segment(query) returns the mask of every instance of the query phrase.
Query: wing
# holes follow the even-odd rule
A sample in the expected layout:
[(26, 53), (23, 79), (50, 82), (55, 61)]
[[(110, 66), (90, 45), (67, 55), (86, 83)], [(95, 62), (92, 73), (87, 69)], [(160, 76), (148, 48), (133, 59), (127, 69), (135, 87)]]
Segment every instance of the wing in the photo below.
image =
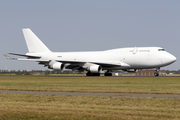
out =
[(9, 54), (19, 56), (26, 57), (30, 59), (30, 58), (34, 59), (37, 58), (38, 59), (42, 57), (40, 56), (34, 56), (21, 54), (11, 53), (7, 53)]
[[(23, 57), (27, 57), (25, 58), (13, 58), (5, 54), (3, 54), (4, 57), (9, 60), (13, 60), (24, 61), (30, 61), (39, 62), (39, 65), (44, 65), (44, 67), (49, 66), (49, 64), (51, 60), (43, 59), (42, 60), (41, 56), (28, 55), (20, 54), (13, 53), (9, 53), (7, 54), (14, 55)], [(65, 64), (65, 69), (70, 69), (74, 71), (76, 70), (80, 71), (84, 71), (84, 70), (80, 64), (82, 63), (80, 62), (76, 62), (66, 61), (61, 62)], [(62, 61), (58, 61), (56, 62), (60, 62)]]
[(13, 58), (5, 54), (3, 54), (4, 57), (9, 60), (13, 60), (24, 61), (30, 61), (43, 62), (49, 62), (49, 60), (41, 59), (41, 56), (35, 56), (27, 55), (12, 53), (7, 53), (9, 54), (19, 56), (26, 57), (26, 59), (20, 58)]
[(17, 58), (12, 58), (5, 54), (3, 54), (4, 57), (9, 60), (17, 60)]
[(66, 69), (71, 69), (73, 71), (77, 71), (75, 70), (80, 71), (84, 71), (85, 70), (82, 66), (78, 65), (68, 64), (70, 65), (66, 65), (65, 68)]
[[(127, 67), (131, 66), (123, 62), (119, 61), (115, 62), (116, 61), (79, 61), (73, 60), (75, 61), (63, 60), (58, 59), (54, 61), (62, 63), (65, 65), (65, 69), (69, 69), (74, 70), (84, 71), (85, 69), (84, 65), (88, 63), (90, 65), (88, 66), (95, 65), (100, 65), (103, 69), (104, 70), (111, 69), (109, 70), (116, 68)], [(35, 55), (27, 55), (12, 53), (8, 53), (11, 55), (15, 55), (23, 57), (26, 57), (26, 59), (20, 58), (12, 58), (5, 54), (3, 54), (5, 58), (10, 60), (27, 61), (32, 61), (39, 62), (40, 65), (48, 66), (49, 67), (51, 60), (47, 59), (43, 59), (41, 56)]]
[(106, 61), (102, 62), (96, 61), (89, 61), (91, 62), (87, 61), (74, 61), (60, 60), (56, 60), (56, 61), (66, 64), (70, 64), (72, 66), (79, 66), (83, 68), (83, 65), (87, 63), (94, 64), (102, 66), (103, 70), (105, 67), (105, 69), (109, 69), (113, 68), (111, 69), (116, 68), (124, 67), (128, 67), (131, 66), (126, 63), (119, 61), (116, 62), (112, 61), (114, 62), (110, 61)]

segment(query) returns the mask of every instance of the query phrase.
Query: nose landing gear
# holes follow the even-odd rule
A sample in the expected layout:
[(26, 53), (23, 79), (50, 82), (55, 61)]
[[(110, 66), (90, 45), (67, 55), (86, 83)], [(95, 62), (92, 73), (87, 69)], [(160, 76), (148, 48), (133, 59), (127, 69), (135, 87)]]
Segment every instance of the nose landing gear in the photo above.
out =
[(159, 72), (157, 71), (161, 68), (156, 68), (154, 75), (154, 76), (158, 77), (159, 76)]
[(160, 75), (159, 74), (157, 71), (154, 73), (154, 77), (155, 75), (156, 77)]

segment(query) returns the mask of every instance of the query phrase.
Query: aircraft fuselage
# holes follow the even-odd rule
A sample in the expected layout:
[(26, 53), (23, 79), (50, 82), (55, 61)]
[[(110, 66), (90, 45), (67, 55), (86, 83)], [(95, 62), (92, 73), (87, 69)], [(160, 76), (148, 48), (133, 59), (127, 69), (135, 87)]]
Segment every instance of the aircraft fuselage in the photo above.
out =
[(133, 47), (129, 48), (125, 48), (115, 49), (103, 51), (83, 52), (61, 52), (41, 53), (29, 53), (26, 55), (37, 55), (41, 56), (41, 59), (49, 60), (64, 61), (62, 62), (66, 61), (74, 62), (74, 64), (78, 64), (77, 65), (85, 63), (104, 63), (102, 62), (107, 63), (114, 65), (118, 65), (116, 66), (106, 66), (102, 67), (102, 69), (111, 70), (131, 69), (142, 69), (157, 68), (165, 66), (170, 64), (174, 62), (176, 59), (173, 55), (167, 52), (162, 48), (158, 47)]

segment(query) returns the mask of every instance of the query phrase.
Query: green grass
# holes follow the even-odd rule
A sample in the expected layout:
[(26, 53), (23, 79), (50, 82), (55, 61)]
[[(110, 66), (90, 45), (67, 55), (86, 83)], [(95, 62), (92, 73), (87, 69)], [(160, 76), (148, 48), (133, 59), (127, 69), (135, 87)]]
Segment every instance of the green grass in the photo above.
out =
[(62, 96), (40, 95), (34, 95), (12, 94), (4, 94), (0, 93), (0, 120), (19, 120), (23, 119), (32, 120), (36, 119), (37, 120), (47, 120), (51, 119), (64, 120), (95, 120), (139, 120), (144, 119), (159, 120), (172, 119), (176, 120), (180, 119), (180, 99), (174, 98), (135, 98), (119, 97), (121, 98), (113, 97), (98, 97), (66, 96)]
[[(167, 119), (172, 120), (172, 119), (176, 120), (180, 119), (180, 99), (176, 98), (139, 98), (117, 97), (104, 97), (82, 96), (66, 96), (44, 95), (20, 94), (10, 94), (0, 93), (0, 120), (47, 120), (51, 119), (62, 120), (143, 120), (163, 120)], [(143, 77), (22, 77), (16, 76), (12, 77), (8, 76), (0, 76), (0, 90), (10, 90), (43, 91), (54, 91), (77, 92), (98, 92), (121, 93), (143, 93), (180, 94), (180, 78), (172, 77), (153, 77), (149, 78)]]
[(180, 94), (180, 78), (178, 77), (21, 77), (17, 76), (12, 77), (2, 76), (0, 78), (0, 90), (17, 90), (38, 91), (49, 91), (70, 92), (95, 92), (95, 93), (99, 92), (106, 93), (104, 92), (111, 93), (145, 93), (166, 94)]

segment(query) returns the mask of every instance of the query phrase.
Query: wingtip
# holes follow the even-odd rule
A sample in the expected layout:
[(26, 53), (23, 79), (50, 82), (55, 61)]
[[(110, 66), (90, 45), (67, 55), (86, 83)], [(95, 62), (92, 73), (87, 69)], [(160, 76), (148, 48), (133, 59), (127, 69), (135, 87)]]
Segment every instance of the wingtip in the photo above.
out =
[(12, 59), (12, 58), (5, 54), (2, 55), (7, 59)]
[(19, 60), (16, 58), (12, 58), (5, 54), (2, 55), (8, 60)]

